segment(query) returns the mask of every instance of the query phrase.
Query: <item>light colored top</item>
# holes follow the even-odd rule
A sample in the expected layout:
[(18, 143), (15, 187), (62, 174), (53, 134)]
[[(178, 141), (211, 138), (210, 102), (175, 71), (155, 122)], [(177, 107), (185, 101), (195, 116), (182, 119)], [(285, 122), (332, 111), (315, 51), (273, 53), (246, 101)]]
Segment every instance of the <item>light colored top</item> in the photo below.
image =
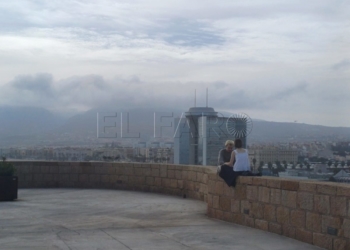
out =
[(235, 155), (235, 160), (236, 160), (234, 165), (233, 168), (234, 171), (250, 171), (250, 165), (249, 161), (248, 150), (246, 149), (244, 149), (244, 152), (240, 152), (236, 149), (235, 151), (234, 149)]

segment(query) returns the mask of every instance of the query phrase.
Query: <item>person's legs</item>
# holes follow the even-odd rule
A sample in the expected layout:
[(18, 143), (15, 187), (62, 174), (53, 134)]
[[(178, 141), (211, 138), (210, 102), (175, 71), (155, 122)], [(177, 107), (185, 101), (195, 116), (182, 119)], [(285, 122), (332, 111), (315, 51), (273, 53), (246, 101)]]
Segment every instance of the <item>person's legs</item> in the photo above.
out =
[(231, 186), (234, 178), (234, 174), (233, 169), (232, 167), (226, 165), (222, 165), (221, 167), (221, 171), (220, 171), (219, 175), (225, 182), (228, 186)]

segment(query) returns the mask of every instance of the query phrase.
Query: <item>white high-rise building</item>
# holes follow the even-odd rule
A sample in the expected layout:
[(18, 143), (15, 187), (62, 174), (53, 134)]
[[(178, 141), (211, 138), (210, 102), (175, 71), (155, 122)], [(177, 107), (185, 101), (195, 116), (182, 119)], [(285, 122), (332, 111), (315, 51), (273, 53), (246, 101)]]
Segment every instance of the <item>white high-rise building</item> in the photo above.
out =
[[(175, 120), (174, 156), (174, 163), (177, 164), (202, 165), (217, 165), (219, 151), (224, 147), (225, 141), (229, 139), (234, 140), (235, 138), (227, 131), (226, 123), (229, 117), (220, 117), (214, 109), (209, 107), (192, 107), (185, 113), (185, 117), (177, 118)], [(245, 138), (242, 139), (245, 145)]]

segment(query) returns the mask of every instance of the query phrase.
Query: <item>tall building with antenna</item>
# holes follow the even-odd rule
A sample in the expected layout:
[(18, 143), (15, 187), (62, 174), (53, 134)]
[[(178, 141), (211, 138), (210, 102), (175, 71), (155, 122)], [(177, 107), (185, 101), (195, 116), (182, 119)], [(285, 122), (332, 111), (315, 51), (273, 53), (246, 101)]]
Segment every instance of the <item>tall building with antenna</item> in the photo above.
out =
[(177, 164), (202, 165), (217, 165), (219, 150), (223, 148), (224, 142), (228, 139), (235, 139), (228, 132), (226, 128), (226, 123), (229, 117), (224, 117), (215, 111), (213, 107), (208, 107), (208, 90), (207, 88), (206, 99), (206, 107), (196, 107), (196, 91), (195, 94), (195, 98), (194, 107), (192, 107), (181, 117), (175, 119), (175, 127), (174, 150), (174, 163)]

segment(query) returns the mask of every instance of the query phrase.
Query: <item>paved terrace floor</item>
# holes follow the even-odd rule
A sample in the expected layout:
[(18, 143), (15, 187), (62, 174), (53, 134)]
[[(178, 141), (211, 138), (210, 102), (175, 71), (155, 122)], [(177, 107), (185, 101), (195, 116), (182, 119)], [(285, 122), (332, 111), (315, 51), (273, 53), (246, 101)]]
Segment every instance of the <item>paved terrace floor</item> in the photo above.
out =
[(0, 203), (0, 249), (33, 249), (37, 250), (44, 249), (109, 249), (128, 250), (144, 249), (154, 250), (193, 249), (278, 250), (320, 250), (320, 248), (278, 235), (246, 227), (211, 219), (205, 216), (206, 206), (205, 202), (157, 194), (126, 191), (107, 190), (55, 189), (21, 189), (19, 193), (19, 201)]

